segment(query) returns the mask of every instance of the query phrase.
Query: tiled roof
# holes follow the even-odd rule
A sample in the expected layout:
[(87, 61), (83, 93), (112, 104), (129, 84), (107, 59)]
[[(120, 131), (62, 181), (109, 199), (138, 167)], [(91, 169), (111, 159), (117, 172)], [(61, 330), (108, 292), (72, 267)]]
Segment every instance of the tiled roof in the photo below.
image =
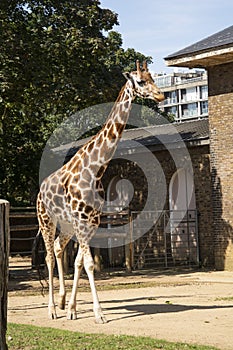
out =
[[(203, 141), (209, 143), (209, 126), (208, 119), (197, 120), (188, 122), (176, 123), (171, 124), (171, 123), (146, 127), (142, 128), (128, 129), (124, 131), (122, 138), (118, 145), (118, 152), (126, 152), (134, 147), (134, 149), (143, 145), (154, 150), (163, 148), (168, 146), (176, 147), (183, 142), (187, 143), (190, 145), (198, 145), (203, 143)], [(68, 158), (72, 157), (79, 148), (87, 142), (91, 138), (86, 138), (70, 144), (64, 145), (53, 150), (53, 151), (64, 155)]]
[[(162, 136), (166, 142), (177, 142), (181, 139), (184, 141), (193, 141), (202, 138), (208, 137), (209, 132), (209, 128), (208, 119), (202, 119), (188, 122), (176, 123), (171, 124), (171, 123), (160, 125), (151, 126), (143, 128), (133, 129), (126, 130), (123, 135), (122, 140), (130, 140), (130, 139), (139, 141), (149, 146), (151, 144), (160, 144), (159, 140)], [(151, 142), (149, 142), (150, 137), (147, 136), (151, 134)]]
[(167, 56), (163, 59), (169, 59), (178, 57), (202, 51), (207, 51), (211, 49), (216, 48), (224, 47), (230, 45), (232, 46), (233, 42), (233, 25), (229, 27), (210, 36), (187, 47)]

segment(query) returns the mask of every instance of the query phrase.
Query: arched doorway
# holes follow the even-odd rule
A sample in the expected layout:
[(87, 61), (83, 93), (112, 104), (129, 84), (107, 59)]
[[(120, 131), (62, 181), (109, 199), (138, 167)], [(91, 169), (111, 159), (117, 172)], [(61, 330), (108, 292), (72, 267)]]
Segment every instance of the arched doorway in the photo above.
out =
[(170, 228), (171, 250), (172, 258), (178, 261), (197, 262), (197, 239), (196, 208), (196, 204), (194, 184), (193, 176), (186, 169), (182, 168), (176, 171), (173, 175), (170, 182), (169, 189), (170, 222)]
[[(118, 174), (117, 176), (113, 177), (109, 183), (106, 191), (107, 197), (107, 201), (103, 211), (107, 212), (116, 213), (120, 213), (125, 210), (129, 209), (129, 204), (134, 194), (134, 190), (133, 186), (130, 181), (126, 179), (122, 179)], [(123, 266), (125, 263), (125, 239), (122, 235), (122, 237), (109, 237), (107, 244), (108, 249), (107, 250), (107, 259), (111, 267)], [(119, 227), (119, 232), (124, 231), (124, 227)], [(112, 223), (108, 224), (108, 228), (111, 228), (111, 224)]]
[(107, 209), (119, 212), (125, 208), (128, 208), (131, 200), (133, 198), (134, 190), (132, 183), (128, 180), (127, 179), (123, 179), (118, 175), (111, 179), (107, 188)]

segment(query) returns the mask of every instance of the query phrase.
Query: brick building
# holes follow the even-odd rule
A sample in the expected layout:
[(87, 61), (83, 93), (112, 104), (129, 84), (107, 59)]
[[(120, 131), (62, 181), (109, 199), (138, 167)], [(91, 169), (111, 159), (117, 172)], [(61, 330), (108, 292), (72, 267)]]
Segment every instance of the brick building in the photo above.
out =
[(210, 166), (212, 190), (212, 216), (213, 220), (212, 227), (214, 248), (215, 266), (218, 269), (222, 269), (233, 270), (233, 191), (232, 187), (233, 181), (233, 114), (232, 110), (233, 102), (233, 25), (209, 37), (166, 57), (165, 60), (168, 66), (196, 68), (205, 68), (208, 73), (209, 101), (209, 119), (210, 141)]
[[(97, 249), (102, 258), (103, 264), (108, 260), (108, 266), (122, 266), (128, 259), (134, 268), (191, 264), (233, 270), (233, 166), (233, 125), (232, 121), (233, 87), (233, 26), (196, 43), (165, 58), (166, 63), (170, 66), (196, 68), (206, 68), (208, 75), (209, 118), (185, 122), (153, 126), (125, 131), (114, 158), (110, 163), (103, 180), (107, 200), (117, 206), (117, 212), (127, 208), (133, 216), (144, 211), (144, 216), (140, 222), (132, 220), (132, 226), (124, 225), (127, 231), (121, 232), (118, 224), (116, 234), (111, 235), (111, 224), (103, 226), (102, 237), (106, 238), (105, 249)], [(74, 153), (86, 140), (80, 140), (75, 144), (63, 146), (55, 151), (70, 158)], [(127, 244), (129, 235), (135, 235), (130, 248), (131, 256)], [(152, 162), (156, 167), (150, 168)], [(120, 201), (116, 202), (118, 196)], [(151, 158), (150, 154), (156, 157)], [(141, 234), (137, 235), (141, 229)]]
[[(209, 137), (209, 125), (207, 117), (206, 119), (180, 123), (159, 125), (141, 128), (125, 130), (115, 155), (109, 165), (103, 179), (107, 203), (113, 206), (110, 211), (120, 212), (128, 208), (134, 219), (140, 213), (141, 217), (140, 221), (133, 220), (131, 228), (118, 227), (117, 234), (111, 231), (111, 223), (101, 229), (101, 247), (105, 246), (100, 253), (104, 266), (124, 266), (126, 255), (124, 244), (128, 239), (129, 235), (133, 235), (133, 244), (131, 244), (131, 265), (135, 268), (164, 267), (186, 265), (199, 265), (213, 267), (214, 263), (212, 224), (211, 189)], [(79, 147), (88, 140), (84, 139), (72, 144), (72, 148), (68, 145), (55, 149), (59, 154), (70, 159)], [(119, 234), (126, 230), (124, 240)], [(104, 234), (107, 242), (103, 244)], [(99, 233), (95, 235), (97, 242)], [(130, 186), (132, 186), (132, 193), (130, 194)], [(104, 209), (108, 212), (109, 207)]]
[[(133, 185), (134, 194), (129, 204), (130, 212), (142, 212), (150, 190), (154, 195), (148, 209), (155, 213), (155, 224), (140, 239), (134, 243), (134, 258), (132, 264), (138, 267), (185, 265), (199, 264), (203, 266), (214, 266), (213, 238), (212, 231), (211, 180), (210, 170), (209, 129), (208, 119), (156, 126), (139, 129), (126, 130), (123, 135), (123, 139), (118, 149), (115, 157), (110, 164), (104, 177), (103, 181), (106, 192), (110, 191), (113, 184), (113, 193), (115, 189), (114, 179), (126, 179)], [(158, 163), (155, 170), (148, 171), (150, 159), (146, 151), (141, 155), (145, 160), (145, 165), (140, 168), (134, 163), (134, 158), (126, 155), (139, 152), (129, 143), (133, 140), (146, 147), (153, 155)], [(162, 225), (156, 214), (158, 212), (166, 223)], [(149, 172), (150, 184), (145, 177), (145, 170)], [(135, 231), (139, 230), (137, 226), (141, 226), (135, 223)], [(141, 258), (144, 262), (137, 262)], [(145, 248), (147, 244), (151, 249)], [(124, 187), (119, 190), (124, 192)], [(153, 182), (155, 186), (152, 190)]]

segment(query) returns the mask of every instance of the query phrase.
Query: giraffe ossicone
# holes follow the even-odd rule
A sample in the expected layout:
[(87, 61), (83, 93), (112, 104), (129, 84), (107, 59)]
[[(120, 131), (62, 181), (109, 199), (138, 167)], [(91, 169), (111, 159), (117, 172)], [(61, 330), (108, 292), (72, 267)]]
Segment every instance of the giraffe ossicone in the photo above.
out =
[[(66, 164), (43, 180), (37, 199), (37, 210), (39, 225), (39, 229), (42, 234), (47, 252), (46, 259), (49, 277), (49, 300), (48, 309), (49, 317), (53, 319), (57, 317), (54, 298), (53, 271), (56, 257), (60, 285), (58, 306), (63, 310), (65, 306), (65, 291), (64, 274), (62, 260), (63, 252), (70, 239), (75, 235), (79, 243), (78, 253), (75, 261), (73, 286), (68, 306), (67, 319), (76, 319), (77, 315), (76, 308), (76, 295), (81, 272), (84, 267), (88, 276), (93, 299), (93, 309), (97, 323), (105, 323), (106, 319), (101, 308), (96, 290), (94, 279), (94, 264), (89, 244), (99, 225), (101, 212), (104, 203), (101, 179), (116, 149), (128, 119), (133, 100), (137, 96), (152, 99), (159, 102), (164, 100), (164, 95), (155, 84), (145, 62), (142, 68), (137, 60), (136, 65), (136, 71), (124, 74), (127, 80), (120, 93), (102, 129), (83, 146), (77, 152)], [(56, 228), (59, 224), (59, 235), (55, 238)]]

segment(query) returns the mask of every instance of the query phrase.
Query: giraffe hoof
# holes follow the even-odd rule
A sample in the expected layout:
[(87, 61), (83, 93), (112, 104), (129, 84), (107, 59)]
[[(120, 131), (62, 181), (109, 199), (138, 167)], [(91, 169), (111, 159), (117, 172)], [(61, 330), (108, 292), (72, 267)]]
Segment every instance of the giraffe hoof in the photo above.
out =
[(50, 320), (56, 320), (57, 319), (57, 315), (54, 314), (49, 316)]
[(49, 313), (49, 319), (54, 320), (52, 319), (57, 319), (57, 315), (56, 312), (52, 312), (54, 313)]
[(57, 319), (57, 316), (56, 311), (54, 306), (50, 307), (49, 308), (49, 312), (48, 313), (49, 319), (54, 320), (52, 319)]
[(94, 313), (95, 317), (95, 323), (100, 324), (101, 324), (107, 323), (107, 320), (104, 315), (101, 308), (99, 307), (97, 308), (93, 308)]
[(67, 316), (67, 320), (76, 320), (77, 319), (77, 315), (76, 311), (68, 311)]
[(98, 324), (103, 324), (108, 322), (105, 316), (104, 315), (100, 315), (95, 318), (95, 323)]

